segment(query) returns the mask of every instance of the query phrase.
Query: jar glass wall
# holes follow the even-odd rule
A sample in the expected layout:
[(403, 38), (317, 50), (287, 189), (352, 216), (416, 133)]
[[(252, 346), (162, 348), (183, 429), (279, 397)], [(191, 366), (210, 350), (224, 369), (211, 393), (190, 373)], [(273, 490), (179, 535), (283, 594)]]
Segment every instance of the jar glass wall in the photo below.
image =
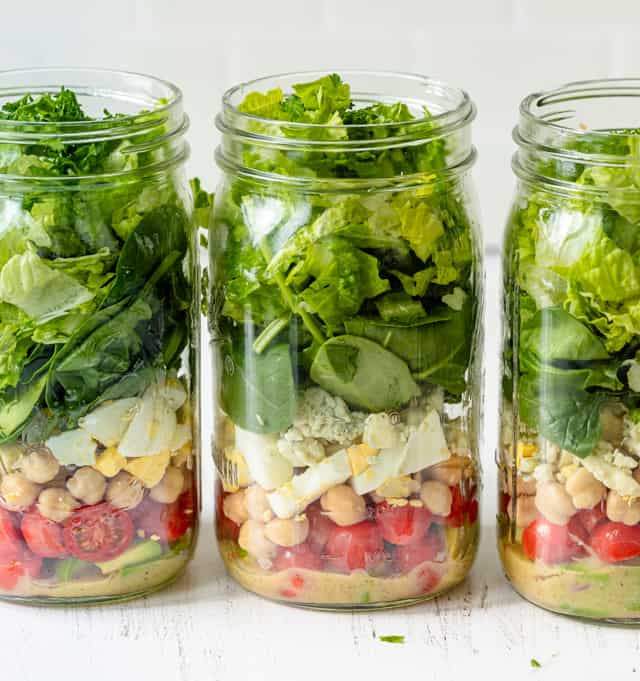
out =
[(640, 273), (637, 242), (640, 219), (640, 131), (635, 127), (640, 116), (640, 80), (614, 80), (572, 84), (524, 99), (515, 138), (519, 146), (513, 165), (520, 182), (506, 234), (504, 258), (504, 328), (502, 434), (498, 460), (500, 480), (499, 542), (505, 573), (519, 592), (534, 603), (567, 614), (617, 621), (638, 621), (640, 597), (640, 432), (639, 427), (640, 387), (636, 352), (640, 346)]
[(124, 599), (147, 593), (173, 580), (188, 562), (196, 538), (198, 413), (197, 374), (199, 315), (191, 193), (182, 169), (189, 150), (183, 138), (187, 125), (178, 88), (147, 76), (86, 69), (5, 71), (0, 80), (0, 597), (22, 601), (71, 604)]
[(418, 76), (354, 72), (339, 75), (297, 74), (262, 79), (228, 91), (217, 123), (224, 136), (216, 157), (224, 175), (217, 192), (210, 246), (212, 281), (210, 320), (216, 381), (214, 455), (219, 475), (216, 506), (219, 547), (229, 573), (248, 590), (273, 599), (318, 608), (368, 608), (405, 604), (433, 597), (461, 581), (470, 569), (478, 538), (479, 323), (482, 299), (478, 228), (469, 185), (469, 170), (475, 157), (469, 134), (475, 110), (464, 92)]

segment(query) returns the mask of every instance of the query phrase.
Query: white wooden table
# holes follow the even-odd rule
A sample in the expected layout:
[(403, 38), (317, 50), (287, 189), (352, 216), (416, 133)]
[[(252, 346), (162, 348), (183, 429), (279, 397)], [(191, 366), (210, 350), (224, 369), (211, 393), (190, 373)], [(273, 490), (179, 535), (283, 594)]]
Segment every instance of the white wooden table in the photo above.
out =
[[(214, 546), (211, 491), (213, 487), (210, 458), (205, 458), (203, 489), (205, 493), (204, 520), (196, 558), (184, 578), (162, 593), (129, 604), (85, 609), (45, 609), (0, 604), (0, 681), (249, 681), (312, 681), (416, 678), (425, 681), (476, 679), (577, 679), (581, 681), (640, 678), (640, 629), (605, 627), (549, 614), (522, 601), (510, 588), (501, 573), (495, 549), (495, 485), (493, 465), (497, 418), (498, 258), (487, 257), (487, 388), (484, 463), (485, 481), (482, 511), (483, 537), (479, 556), (469, 580), (452, 592), (436, 601), (408, 609), (367, 614), (316, 613), (273, 604), (245, 592), (226, 577)], [(382, 635), (404, 635), (405, 644), (390, 644), (376, 638)], [(533, 669), (532, 657), (542, 665)]]

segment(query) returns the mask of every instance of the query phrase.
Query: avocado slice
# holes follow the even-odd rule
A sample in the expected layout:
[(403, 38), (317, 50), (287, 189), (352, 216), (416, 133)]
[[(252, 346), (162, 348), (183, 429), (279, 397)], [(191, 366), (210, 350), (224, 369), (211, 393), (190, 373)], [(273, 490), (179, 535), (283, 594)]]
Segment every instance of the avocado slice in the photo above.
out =
[(151, 540), (146, 540), (131, 547), (115, 558), (111, 560), (95, 563), (101, 572), (106, 575), (126, 567), (154, 560), (158, 558), (162, 555), (162, 547), (159, 542)]

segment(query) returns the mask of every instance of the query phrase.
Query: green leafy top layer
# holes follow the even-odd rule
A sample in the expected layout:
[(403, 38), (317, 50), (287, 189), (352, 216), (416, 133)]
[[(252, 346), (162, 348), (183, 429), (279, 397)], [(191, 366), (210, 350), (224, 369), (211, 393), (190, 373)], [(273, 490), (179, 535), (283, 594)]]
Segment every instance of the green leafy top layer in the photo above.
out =
[[(381, 102), (357, 109), (352, 99), (350, 86), (336, 74), (330, 74), (313, 81), (294, 85), (292, 93), (286, 94), (278, 87), (264, 93), (254, 92), (247, 94), (237, 109), (263, 120), (250, 121), (249, 127), (252, 132), (270, 136), (294, 138), (300, 140), (333, 142), (367, 140), (379, 142), (389, 138), (401, 137), (408, 132), (407, 124), (412, 123), (412, 137), (423, 135), (427, 140), (434, 127), (429, 111), (425, 108), (420, 119), (415, 117), (404, 102), (389, 104)], [(289, 176), (306, 176), (346, 178), (377, 178), (428, 172), (446, 167), (445, 143), (441, 140), (434, 140), (415, 145), (394, 144), (355, 152), (337, 148), (331, 150), (315, 151), (310, 148), (304, 151), (275, 151), (249, 145), (244, 154), (243, 161), (248, 167)]]

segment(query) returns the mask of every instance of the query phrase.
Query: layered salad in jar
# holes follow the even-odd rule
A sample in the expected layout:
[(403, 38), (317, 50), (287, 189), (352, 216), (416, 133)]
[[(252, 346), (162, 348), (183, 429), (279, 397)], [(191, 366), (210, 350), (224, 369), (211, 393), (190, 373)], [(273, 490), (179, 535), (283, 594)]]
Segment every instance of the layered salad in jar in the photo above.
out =
[(625, 164), (625, 157), (637, 157), (638, 139), (636, 131), (618, 131), (608, 142), (587, 132), (575, 150), (585, 154), (612, 154), (619, 157), (617, 167), (557, 162), (545, 164), (544, 175), (574, 187), (568, 194), (540, 186), (527, 186), (513, 214), (507, 238), (505, 293), (507, 334), (500, 467), (500, 547), (507, 576), (519, 592), (535, 603), (560, 612), (594, 618), (632, 621), (640, 616), (640, 366), (637, 353), (640, 346), (640, 280), (638, 228), (640, 221), (640, 191), (635, 170)]
[[(217, 530), (221, 553), (230, 574), (247, 589), (269, 598), (314, 607), (379, 607), (429, 598), (464, 579), (475, 554), (478, 526), (476, 443), (468, 386), (477, 312), (475, 283), (476, 262), (470, 221), (457, 188), (436, 184), (445, 163), (446, 147), (441, 139), (404, 150), (335, 154), (306, 149), (299, 151), (246, 150), (245, 163), (269, 173), (322, 178), (353, 178), (362, 181), (352, 191), (320, 193), (298, 191), (296, 187), (232, 176), (216, 197), (212, 254), (213, 284), (211, 317), (219, 385), (215, 456), (218, 469)], [(278, 121), (337, 125), (336, 135), (368, 140), (374, 133), (356, 126), (378, 123), (377, 137), (401, 135), (404, 123), (415, 118), (404, 103), (378, 103), (356, 108), (347, 84), (335, 75), (295, 86), (290, 94), (278, 89), (247, 94), (239, 110)], [(358, 191), (363, 179), (423, 172), (424, 185), (400, 191)], [(266, 135), (284, 128), (255, 121), (252, 129)], [(430, 129), (429, 112), (423, 112), (426, 130)]]
[[(151, 179), (133, 171), (167, 155), (160, 143), (164, 127), (152, 127), (143, 137), (123, 133), (109, 140), (67, 144), (55, 137), (67, 123), (77, 131), (93, 124), (73, 92), (63, 88), (57, 92), (28, 95), (0, 107), (0, 130), (39, 131), (51, 133), (48, 140), (10, 145), (0, 131), (0, 441), (0, 597), (37, 601), (81, 602), (130, 597), (161, 586), (179, 574), (191, 554), (197, 518), (194, 454), (194, 412), (184, 357), (190, 332), (191, 282), (187, 264), (191, 224), (184, 192), (171, 173)], [(120, 118), (105, 111), (104, 122)], [(146, 128), (137, 118), (136, 131)], [(132, 144), (143, 142), (138, 152)]]

